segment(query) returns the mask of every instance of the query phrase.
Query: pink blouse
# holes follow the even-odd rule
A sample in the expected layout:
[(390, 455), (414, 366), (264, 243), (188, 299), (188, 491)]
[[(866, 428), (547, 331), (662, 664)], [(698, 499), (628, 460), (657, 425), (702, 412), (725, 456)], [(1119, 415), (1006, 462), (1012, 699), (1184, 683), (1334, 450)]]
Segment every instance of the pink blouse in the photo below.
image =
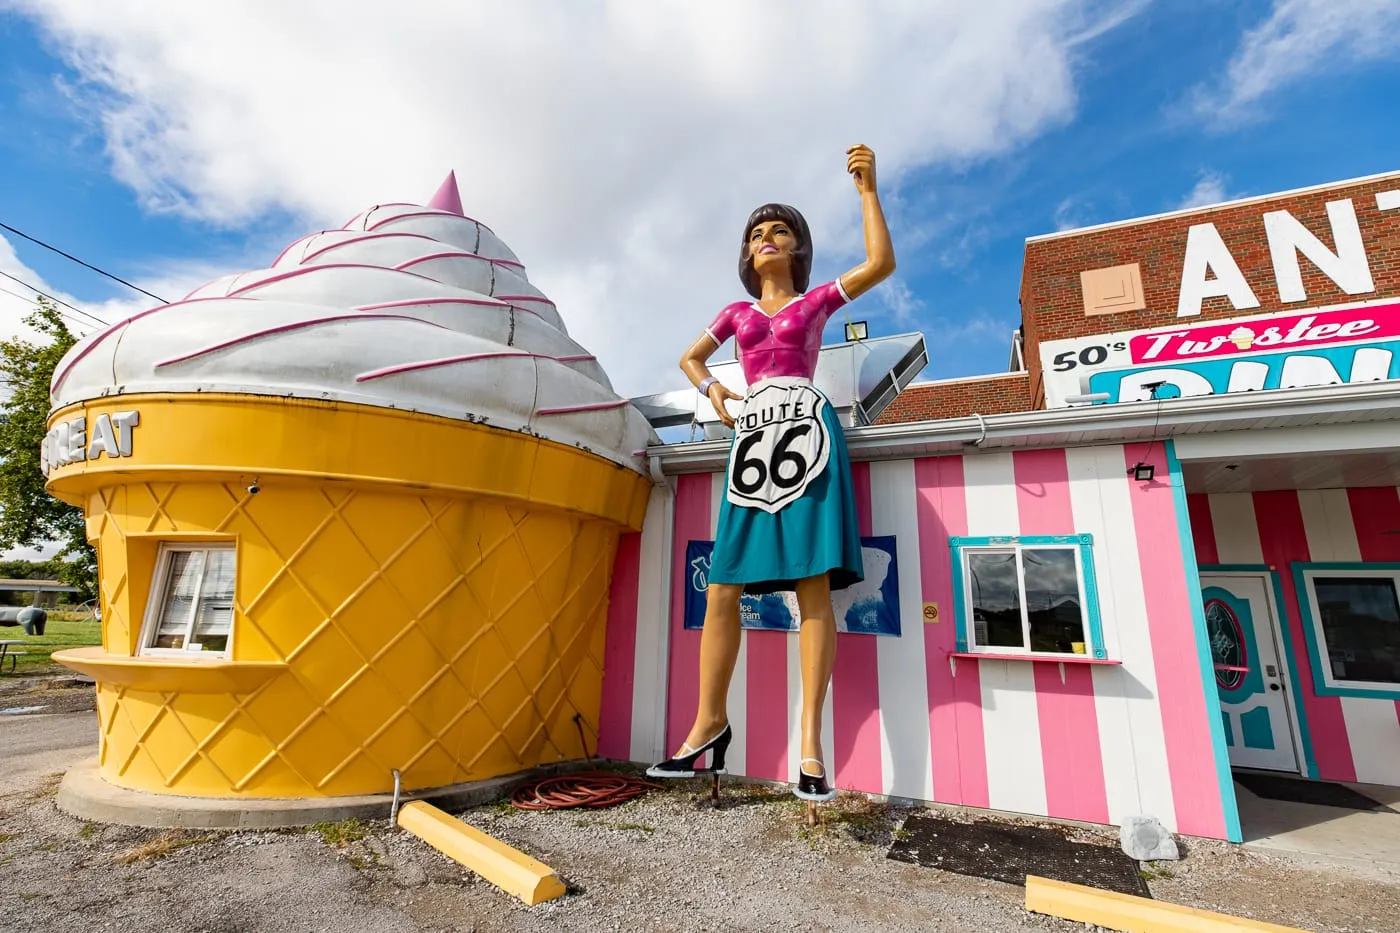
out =
[(747, 382), (752, 385), (763, 379), (778, 376), (812, 378), (818, 358), (824, 325), (835, 311), (850, 300), (837, 280), (819, 286), (793, 299), (770, 318), (755, 302), (736, 302), (724, 308), (705, 331), (721, 346), (731, 335), (737, 339), (740, 360)]

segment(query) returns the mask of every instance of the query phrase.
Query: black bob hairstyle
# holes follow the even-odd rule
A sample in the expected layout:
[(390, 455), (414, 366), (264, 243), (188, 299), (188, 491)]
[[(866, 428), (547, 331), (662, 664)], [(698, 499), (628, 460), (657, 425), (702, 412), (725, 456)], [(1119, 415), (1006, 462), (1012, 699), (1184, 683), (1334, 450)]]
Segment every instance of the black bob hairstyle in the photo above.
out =
[(809, 283), (812, 259), (811, 237), (808, 225), (801, 213), (791, 206), (778, 203), (769, 203), (758, 208), (750, 215), (744, 229), (738, 267), (740, 279), (748, 293), (756, 299), (761, 297), (759, 281), (754, 271), (749, 239), (754, 227), (767, 221), (779, 221), (788, 225), (798, 242), (798, 246), (791, 254), (791, 272), (794, 289), (800, 294), (806, 292)]

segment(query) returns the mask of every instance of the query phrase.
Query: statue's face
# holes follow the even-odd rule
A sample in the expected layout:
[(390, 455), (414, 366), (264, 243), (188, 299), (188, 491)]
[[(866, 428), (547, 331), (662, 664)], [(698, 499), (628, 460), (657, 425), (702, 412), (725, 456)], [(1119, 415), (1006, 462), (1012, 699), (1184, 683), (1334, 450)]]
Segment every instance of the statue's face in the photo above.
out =
[(748, 246), (755, 273), (761, 275), (766, 271), (772, 272), (791, 268), (791, 256), (799, 247), (799, 242), (788, 224), (780, 220), (758, 223), (749, 233)]

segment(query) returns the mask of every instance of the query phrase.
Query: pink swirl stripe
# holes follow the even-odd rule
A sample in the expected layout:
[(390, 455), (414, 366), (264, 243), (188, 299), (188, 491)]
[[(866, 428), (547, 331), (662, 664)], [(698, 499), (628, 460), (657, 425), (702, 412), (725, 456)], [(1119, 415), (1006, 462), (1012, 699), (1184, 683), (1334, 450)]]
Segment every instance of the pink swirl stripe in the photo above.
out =
[(535, 414), (540, 415), (547, 415), (564, 414), (602, 410), (608, 410), (623, 407), (629, 404), (629, 399), (619, 399), (615, 401), (588, 404), (584, 405), (539, 409)]
[(496, 295), (497, 300), (509, 303), (516, 301), (529, 301), (541, 303), (558, 308), (554, 301), (542, 296), (520, 295)]
[(260, 338), (334, 322), (372, 320), (400, 320), (423, 324), (445, 330), (449, 329), (437, 323), (406, 315), (392, 314), (339, 314), (285, 324), (252, 332), (223, 342), (205, 347), (183, 355), (167, 359), (156, 363), (154, 369), (185, 361)]
[(340, 229), (345, 230), (349, 230), (351, 225), (358, 219), (363, 218), (366, 220), (376, 211), (384, 208), (399, 207), (411, 207), (421, 209), (422, 205), (414, 204), (407, 202), (390, 202), (382, 204), (378, 204), (364, 211), (359, 212), (351, 218)]
[(298, 264), (303, 264), (327, 252), (340, 248), (374, 240), (394, 238), (427, 240), (434, 243), (439, 242), (421, 234), (407, 233), (368, 233), (363, 235), (329, 244), (301, 257)]
[(364, 382), (392, 375), (466, 362), (474, 362), (502, 358), (521, 358), (526, 359), (549, 358), (541, 355), (523, 352), (496, 352), (472, 354), (400, 364), (356, 375), (356, 382)]
[(228, 297), (236, 297), (248, 291), (298, 276), (343, 268), (372, 269), (378, 271), (401, 271), (401, 274), (413, 276), (438, 285), (442, 284), (428, 277), (406, 271), (387, 269), (383, 267), (360, 263), (348, 263), (340, 264), (330, 263), (321, 265), (301, 267), (245, 285), (229, 293)]
[(276, 258), (271, 265), (275, 266), (296, 247), (319, 235), (326, 231), (320, 231), (307, 234), (289, 244)]
[(391, 301), (357, 306), (357, 310), (378, 310), (396, 307), (407, 307), (436, 304), (464, 304), (495, 308), (505, 311), (511, 306), (486, 295), (481, 298), (442, 297), (433, 297), (417, 299), (399, 299)]
[(440, 210), (420, 210), (391, 216), (366, 226), (364, 230), (371, 231), (382, 225), (395, 221), (415, 217), (441, 217), (462, 219), (478, 225), (494, 234), (487, 225), (473, 218)]
[(401, 271), (420, 263), (439, 259), (462, 258), (472, 259), (496, 265), (519, 268), (524, 268), (523, 263), (502, 259), (493, 259), (465, 251), (444, 251), (414, 258), (392, 268)]
[(558, 357), (522, 351), (518, 352), (495, 352), (464, 355), (395, 365), (357, 375), (356, 382), (362, 382), (398, 374), (466, 362), (474, 362), (500, 358), (542, 359), (560, 363), (591, 361), (597, 358), (590, 355), (578, 355)]
[[(231, 300), (223, 296), (214, 296), (202, 298), (181, 300), (146, 310), (111, 325), (100, 333), (85, 347), (75, 355), (71, 361), (54, 375), (51, 385), (51, 392), (55, 392), (74, 367), (109, 337), (137, 320), (163, 310), (201, 302)], [(231, 299), (235, 300), (253, 300), (251, 299)]]

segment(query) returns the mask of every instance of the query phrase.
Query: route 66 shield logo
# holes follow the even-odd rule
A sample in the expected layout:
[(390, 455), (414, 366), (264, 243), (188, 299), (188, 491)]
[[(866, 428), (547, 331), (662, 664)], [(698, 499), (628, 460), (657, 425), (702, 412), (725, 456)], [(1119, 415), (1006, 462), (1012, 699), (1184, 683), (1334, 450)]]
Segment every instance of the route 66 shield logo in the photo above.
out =
[(809, 384), (788, 385), (766, 384), (746, 398), (742, 412), (735, 419), (736, 436), (728, 467), (727, 498), (735, 505), (756, 507), (773, 514), (801, 496), (826, 467), (829, 460), (831, 441), (821, 416), (826, 399)]

